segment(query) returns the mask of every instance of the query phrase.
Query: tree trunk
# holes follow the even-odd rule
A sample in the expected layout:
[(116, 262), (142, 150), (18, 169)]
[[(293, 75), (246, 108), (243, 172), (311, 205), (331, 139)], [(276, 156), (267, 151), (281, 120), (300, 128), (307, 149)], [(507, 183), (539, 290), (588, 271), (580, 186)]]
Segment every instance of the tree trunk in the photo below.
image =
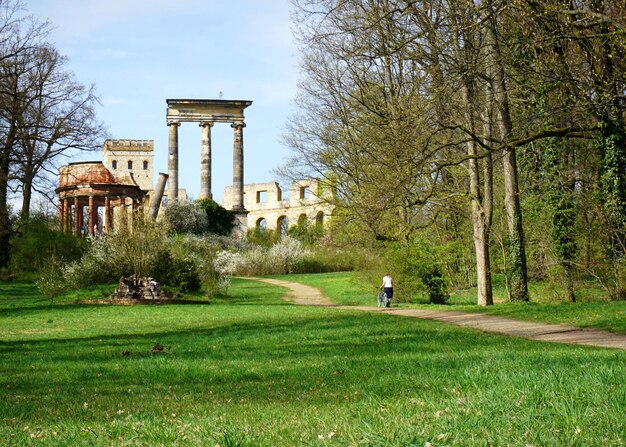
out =
[(6, 146), (0, 153), (0, 268), (4, 268), (8, 266), (10, 258), (10, 247), (11, 225), (8, 206), (8, 198), (7, 194), (8, 188), (9, 164), (9, 155)]
[[(476, 148), (477, 143), (473, 140), (469, 140), (466, 144), (469, 157), (468, 166), (470, 185), (471, 209), (471, 218), (476, 259), (477, 279), (477, 304), (482, 306), (493, 305), (489, 248), (492, 212), (492, 198), (493, 194), (492, 181), (492, 163), (491, 154), (487, 154), (481, 159)], [(472, 85), (464, 85), (463, 90), (463, 97), (466, 113), (467, 123), (473, 134), (476, 120), (475, 105), (476, 100)], [(482, 193), (480, 187), (480, 173), (479, 166), (481, 160), (484, 164), (484, 189)]]
[(497, 123), (503, 146), (503, 155), (504, 191), (505, 195), (504, 202), (507, 214), (507, 221), (509, 236), (509, 300), (514, 301), (528, 301), (527, 270), (521, 207), (519, 197), (518, 175), (515, 149), (506, 144), (512, 133), (513, 129), (509, 106), (504, 68), (501, 61), (496, 33), (496, 19), (494, 13), (490, 10), (490, 16), (487, 20), (485, 37), (488, 48), (489, 62), (493, 86), (493, 97), (497, 113)]
[[(489, 187), (486, 185), (491, 182), (485, 178), (485, 193), (481, 204), (478, 180), (478, 160), (475, 159), (470, 161), (470, 187), (472, 191), (472, 197), (471, 201), (472, 213), (473, 237), (476, 257), (477, 277), (477, 304), (482, 306), (493, 305), (489, 248), (491, 222), (491, 206), (486, 204), (491, 201)], [(491, 165), (491, 155), (487, 155), (483, 161), (487, 165)]]
[(22, 193), (22, 206), (20, 214), (20, 218), (23, 220), (29, 219), (30, 215), (30, 210), (32, 195), (32, 190), (33, 176), (29, 174), (25, 173), (22, 183), (23, 190)]

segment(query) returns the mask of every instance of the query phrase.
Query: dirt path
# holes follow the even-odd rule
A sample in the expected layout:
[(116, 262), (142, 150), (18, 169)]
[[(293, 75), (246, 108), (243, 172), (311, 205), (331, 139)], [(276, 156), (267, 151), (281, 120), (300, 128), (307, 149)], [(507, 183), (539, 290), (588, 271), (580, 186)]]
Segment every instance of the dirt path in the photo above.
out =
[[(491, 332), (541, 341), (576, 344), (599, 347), (613, 348), (626, 350), (626, 335), (610, 333), (602, 330), (582, 328), (561, 325), (519, 321), (484, 314), (449, 311), (391, 308), (379, 308), (372, 306), (334, 306), (342, 309), (378, 312), (399, 316), (434, 320), (465, 327), (473, 328), (487, 332)], [(299, 305), (327, 306), (335, 305), (316, 288), (301, 284), (277, 279), (246, 277), (245, 279), (260, 281), (288, 288), (291, 292), (284, 298)]]
[(297, 283), (274, 279), (268, 278), (242, 277), (242, 279), (246, 279), (264, 282), (288, 288), (290, 291), (285, 299), (296, 304), (302, 305), (323, 306), (332, 306), (333, 304), (330, 300), (321, 293), (321, 291), (313, 287)]

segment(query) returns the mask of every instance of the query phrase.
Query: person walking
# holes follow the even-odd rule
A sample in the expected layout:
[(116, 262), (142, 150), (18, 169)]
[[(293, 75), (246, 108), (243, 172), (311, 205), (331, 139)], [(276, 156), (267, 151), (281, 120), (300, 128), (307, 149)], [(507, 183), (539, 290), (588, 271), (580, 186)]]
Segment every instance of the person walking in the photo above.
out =
[(382, 281), (380, 288), (386, 294), (387, 298), (386, 303), (386, 307), (390, 307), (390, 303), (392, 298), (393, 298), (393, 280), (390, 273), (388, 271), (383, 278)]

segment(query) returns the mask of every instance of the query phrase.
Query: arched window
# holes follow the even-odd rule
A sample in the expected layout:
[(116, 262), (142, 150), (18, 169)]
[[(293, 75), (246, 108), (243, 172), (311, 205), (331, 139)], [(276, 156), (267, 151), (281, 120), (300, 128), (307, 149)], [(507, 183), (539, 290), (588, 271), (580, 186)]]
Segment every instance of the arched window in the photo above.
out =
[(112, 169), (115, 170), (117, 169), (117, 160), (112, 160)]
[(256, 227), (260, 230), (264, 231), (267, 227), (267, 223), (265, 218), (259, 218), (256, 223)]
[(281, 235), (283, 235), (287, 234), (289, 223), (288, 219), (286, 216), (282, 216), (278, 218), (277, 223), (277, 227)]
[(149, 167), (148, 161), (143, 161), (143, 168), (144, 170), (148, 170), (148, 165)]
[(320, 227), (323, 226), (324, 220), (324, 215), (323, 211), (319, 211), (316, 216), (316, 226)]
[(129, 159), (127, 166), (128, 164), (128, 170), (132, 170), (133, 168), (133, 162), (130, 160)]
[(308, 223), (306, 214), (301, 214), (298, 219), (298, 225), (300, 226), (304, 226)]

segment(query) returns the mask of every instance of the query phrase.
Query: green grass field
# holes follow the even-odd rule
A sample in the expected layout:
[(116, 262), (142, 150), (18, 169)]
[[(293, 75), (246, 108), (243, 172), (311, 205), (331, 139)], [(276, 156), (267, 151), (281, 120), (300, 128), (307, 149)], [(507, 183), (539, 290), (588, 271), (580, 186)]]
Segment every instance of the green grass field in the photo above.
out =
[[(281, 301), (285, 289), (252, 281), (234, 280), (227, 297), (196, 304), (126, 306), (53, 304), (40, 297), (32, 284), (0, 284), (0, 446), (421, 446), (623, 446), (626, 440), (623, 410), (626, 406), (626, 352), (544, 343), (487, 334), (422, 320), (331, 308), (299, 307)], [(350, 283), (335, 287), (350, 301)], [(85, 293), (85, 299), (103, 293), (97, 289)], [(339, 274), (330, 282), (347, 283)], [(157, 342), (164, 350), (152, 353)]]

